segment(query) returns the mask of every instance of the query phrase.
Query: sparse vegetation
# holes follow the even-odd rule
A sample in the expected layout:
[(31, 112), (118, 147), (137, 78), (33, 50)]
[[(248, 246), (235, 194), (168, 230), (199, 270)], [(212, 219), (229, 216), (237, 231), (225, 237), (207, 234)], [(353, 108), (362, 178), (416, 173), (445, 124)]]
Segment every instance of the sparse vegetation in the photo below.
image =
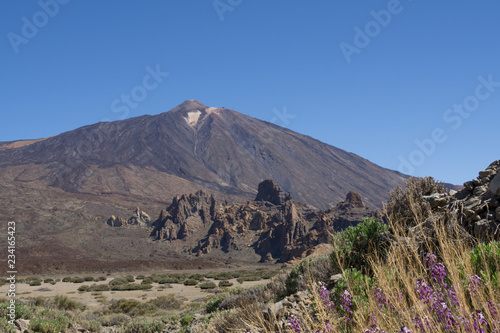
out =
[(204, 282), (200, 284), (199, 283), (199, 287), (202, 289), (215, 289), (217, 287), (215, 283), (211, 281), (206, 281), (208, 282)]

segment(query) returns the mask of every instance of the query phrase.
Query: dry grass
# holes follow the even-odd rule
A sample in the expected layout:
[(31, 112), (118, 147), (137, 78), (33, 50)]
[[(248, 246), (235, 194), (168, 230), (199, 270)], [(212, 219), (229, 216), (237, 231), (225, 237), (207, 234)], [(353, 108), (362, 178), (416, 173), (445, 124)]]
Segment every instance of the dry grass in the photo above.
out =
[[(359, 273), (355, 279), (352, 270), (342, 269), (346, 290), (350, 292), (353, 312), (350, 316), (340, 306), (342, 289), (331, 290), (331, 299), (336, 302), (335, 311), (326, 308), (319, 292), (321, 281), (306, 271), (302, 278), (308, 285), (310, 306), (301, 302), (295, 314), (301, 326), (300, 332), (328, 332), (327, 324), (336, 332), (415, 332), (500, 332), (500, 319), (496, 312), (500, 303), (500, 289), (496, 277), (500, 276), (499, 248), (492, 257), (481, 247), (476, 247), (476, 259), (472, 255), (472, 249), (477, 245), (465, 232), (458, 219), (458, 212), (452, 209), (444, 213), (433, 213), (421, 197), (443, 189), (431, 179), (410, 179), (405, 190), (398, 189), (391, 194), (391, 200), (386, 210), (386, 219), (391, 229), (391, 245), (382, 256), (375, 253), (365, 259), (369, 262), (371, 277)], [(237, 309), (217, 315), (205, 328), (207, 332), (261, 332), (293, 332), (290, 326), (291, 313), (289, 309), (279, 317), (263, 312), (264, 302), (240, 303)], [(478, 273), (475, 263), (478, 259), (484, 262), (493, 261), (494, 265), (482, 265), (483, 271)], [(447, 274), (443, 282), (439, 278), (439, 272)], [(424, 331), (419, 328), (419, 321), (424, 323)], [(434, 263), (427, 261), (433, 258), (431, 254), (435, 255)], [(474, 283), (476, 274), (482, 277)], [(429, 298), (423, 297), (427, 291)]]

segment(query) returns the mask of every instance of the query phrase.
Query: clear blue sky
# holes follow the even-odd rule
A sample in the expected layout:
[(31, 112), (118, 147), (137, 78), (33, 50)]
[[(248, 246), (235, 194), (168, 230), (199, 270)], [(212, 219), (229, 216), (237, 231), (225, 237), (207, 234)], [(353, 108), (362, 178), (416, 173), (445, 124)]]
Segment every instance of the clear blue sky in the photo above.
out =
[[(460, 184), (474, 177), (491, 162), (499, 158), (498, 138), (500, 119), (500, 50), (500, 2), (494, 0), (472, 1), (426, 1), (422, 0), (360, 1), (220, 0), (216, 9), (213, 1), (121, 1), (43, 0), (38, 1), (1, 1), (0, 6), (0, 79), (1, 141), (47, 137), (100, 121), (165, 112), (187, 99), (196, 99), (209, 106), (227, 107), (260, 119), (276, 123), (364, 157), (384, 167), (406, 171), (418, 176), (430, 175), (440, 180)], [(126, 103), (120, 97), (132, 93), (136, 99)], [(157, 82), (148, 72), (157, 70), (161, 72)], [(454, 104), (466, 104), (466, 108), (453, 109)]]

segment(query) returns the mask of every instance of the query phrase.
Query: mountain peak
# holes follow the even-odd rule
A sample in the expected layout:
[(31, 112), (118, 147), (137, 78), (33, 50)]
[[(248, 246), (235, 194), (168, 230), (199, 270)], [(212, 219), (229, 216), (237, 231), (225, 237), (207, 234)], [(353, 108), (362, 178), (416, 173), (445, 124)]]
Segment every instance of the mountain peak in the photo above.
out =
[(171, 111), (188, 111), (186, 112), (198, 110), (200, 111), (203, 110), (207, 108), (207, 106), (196, 100), (185, 100), (184, 102), (180, 104)]

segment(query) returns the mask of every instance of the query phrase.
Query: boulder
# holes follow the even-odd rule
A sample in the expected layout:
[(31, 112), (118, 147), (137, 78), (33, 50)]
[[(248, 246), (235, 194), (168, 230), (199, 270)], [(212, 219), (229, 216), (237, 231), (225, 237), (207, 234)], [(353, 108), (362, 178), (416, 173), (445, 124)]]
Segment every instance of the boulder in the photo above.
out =
[(486, 241), (491, 239), (494, 235), (496, 228), (496, 226), (494, 222), (483, 219), (475, 222), (473, 230), (473, 235), (477, 238), (483, 241)]
[(354, 191), (351, 191), (347, 194), (345, 202), (351, 206), (351, 207), (364, 208), (365, 206), (362, 199), (362, 196), (358, 193)]
[(444, 195), (442, 195), (439, 193), (434, 193), (434, 194), (423, 196), (422, 198), (429, 203), (432, 209), (442, 206), (446, 205), (449, 201), (449, 197)]
[(494, 176), (489, 185), (489, 187), (488, 189), (490, 193), (497, 196), (500, 195), (500, 174), (498, 174)]
[(288, 201), (292, 199), (291, 195), (282, 191), (278, 183), (273, 180), (265, 180), (258, 184), (258, 192), (255, 201), (266, 201), (271, 203), (275, 205), (281, 205)]
[(22, 333), (28, 330), (29, 330), (30, 322), (29, 320), (22, 319), (18, 319), (14, 322), (16, 326)]

